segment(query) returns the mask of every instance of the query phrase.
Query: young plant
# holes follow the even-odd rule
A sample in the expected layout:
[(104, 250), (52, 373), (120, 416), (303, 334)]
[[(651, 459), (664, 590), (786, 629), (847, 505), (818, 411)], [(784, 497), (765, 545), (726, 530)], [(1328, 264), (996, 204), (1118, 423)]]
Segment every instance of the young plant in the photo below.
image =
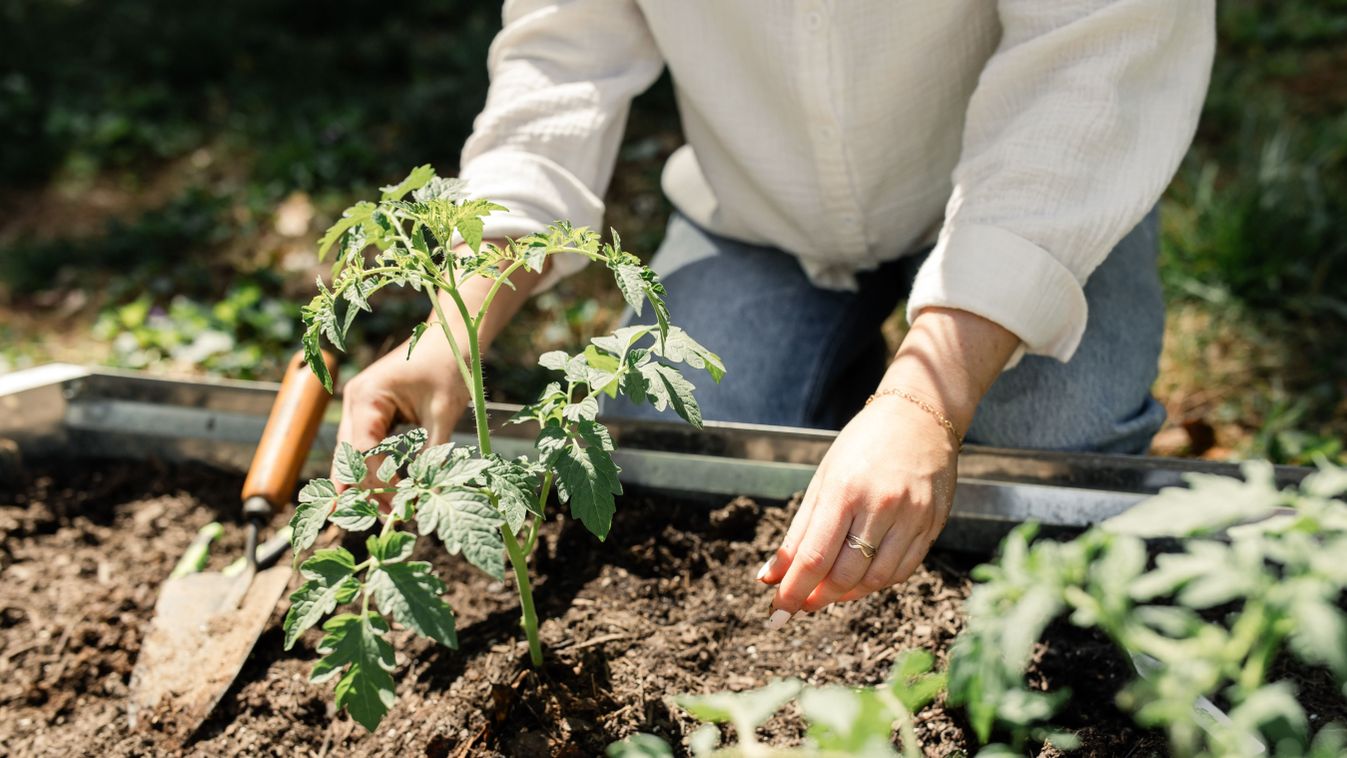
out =
[[(1018, 755), (1027, 739), (1053, 738), (1046, 724), (1071, 694), (1030, 690), (1023, 679), (1035, 644), (1051, 621), (1064, 615), (1076, 626), (1102, 630), (1141, 673), (1117, 694), (1117, 703), (1142, 726), (1166, 730), (1173, 755), (1339, 756), (1347, 743), (1336, 725), (1313, 730), (1292, 682), (1270, 680), (1273, 659), (1287, 651), (1303, 665), (1327, 668), (1340, 688), (1347, 687), (1347, 617), (1341, 604), (1347, 584), (1347, 503), (1347, 471), (1325, 464), (1297, 489), (1278, 490), (1269, 464), (1247, 463), (1244, 481), (1207, 475), (1190, 475), (1188, 489), (1170, 489), (1072, 541), (1032, 541), (1034, 526), (1021, 526), (1004, 542), (998, 562), (975, 571), (979, 582), (968, 602), (968, 625), (951, 652), (949, 701), (966, 707), (971, 725), (984, 742), (999, 726)], [(1159, 554), (1151, 561), (1143, 538), (1183, 539), (1180, 551)], [(1215, 708), (1214, 698), (1228, 705), (1228, 715)]]
[[(861, 688), (838, 686), (811, 687), (795, 679), (778, 680), (756, 690), (679, 697), (676, 702), (693, 716), (707, 723), (688, 736), (688, 749), (696, 758), (747, 756), (786, 758), (793, 756), (896, 756), (891, 739), (896, 726), (904, 758), (916, 758), (923, 753), (915, 735), (914, 716), (944, 691), (945, 675), (932, 671), (934, 658), (924, 650), (904, 652), (896, 661), (890, 680), (877, 686)], [(796, 700), (808, 726), (808, 744), (802, 747), (770, 747), (760, 742), (755, 731), (792, 700)], [(653, 735), (639, 733), (608, 747), (608, 758), (657, 758), (674, 755), (667, 743)], [(722, 735), (718, 724), (732, 724), (739, 743), (735, 745), (720, 746)]]
[[(305, 358), (330, 392), (332, 383), (319, 350), (323, 338), (344, 351), (349, 328), (359, 313), (372, 311), (370, 297), (389, 285), (424, 291), (471, 395), (477, 446), (428, 446), (424, 429), (392, 437), (364, 452), (342, 442), (333, 460), (336, 481), (314, 479), (303, 488), (292, 524), (296, 562), (328, 522), (350, 532), (370, 531), (363, 560), (341, 547), (319, 549), (299, 567), (306, 582), (295, 592), (284, 624), (286, 648), (341, 605), (355, 608), (326, 619), (313, 681), (337, 677), (335, 701), (368, 729), (374, 730), (395, 699), (390, 621), (453, 649), (457, 644), (453, 611), (441, 596), (446, 588), (428, 563), (409, 561), (417, 534), (436, 534), (448, 549), (496, 579), (504, 579), (506, 558), (514, 571), (531, 662), (540, 666), (542, 654), (527, 564), (553, 487), (570, 512), (601, 540), (608, 536), (620, 487), (610, 434), (597, 418), (600, 394), (671, 409), (697, 427), (702, 422), (693, 387), (675, 365), (704, 369), (717, 383), (725, 371), (720, 359), (669, 322), (659, 278), (622, 248), (617, 233), (607, 245), (594, 232), (562, 222), (501, 247), (482, 242), (484, 216), (504, 208), (488, 201), (466, 199), (462, 181), (437, 177), (430, 166), (420, 166), (399, 184), (383, 188), (381, 200), (352, 205), (320, 240), (319, 256), (336, 249), (331, 286), (319, 279), (317, 296), (303, 309)], [(494, 453), (487, 422), (481, 351), (477, 334), (499, 289), (520, 269), (540, 273), (548, 256), (580, 255), (609, 267), (626, 302), (638, 316), (648, 303), (656, 324), (626, 327), (594, 340), (581, 354), (546, 353), (539, 363), (563, 375), (511, 421), (537, 423), (536, 457), (508, 460)], [(473, 276), (492, 282), (480, 307), (472, 313), (459, 290)], [(465, 346), (451, 332), (442, 299), (449, 302), (467, 327)], [(412, 332), (409, 355), (428, 327), (419, 323)], [(370, 459), (382, 459), (373, 475), (381, 484), (369, 487)], [(379, 508), (379, 496), (391, 497), (391, 509)]]

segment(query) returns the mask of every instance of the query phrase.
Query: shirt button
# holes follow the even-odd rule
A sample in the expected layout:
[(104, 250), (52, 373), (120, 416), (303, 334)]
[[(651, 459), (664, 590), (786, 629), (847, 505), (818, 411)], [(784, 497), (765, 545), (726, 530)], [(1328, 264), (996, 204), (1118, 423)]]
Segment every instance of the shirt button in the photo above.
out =
[(820, 127), (818, 131), (819, 135), (823, 140), (830, 141), (835, 139), (837, 135), (836, 129), (831, 126), (825, 126)]
[(805, 18), (807, 29), (810, 31), (819, 31), (823, 25), (823, 18), (821, 14), (817, 12), (810, 12)]

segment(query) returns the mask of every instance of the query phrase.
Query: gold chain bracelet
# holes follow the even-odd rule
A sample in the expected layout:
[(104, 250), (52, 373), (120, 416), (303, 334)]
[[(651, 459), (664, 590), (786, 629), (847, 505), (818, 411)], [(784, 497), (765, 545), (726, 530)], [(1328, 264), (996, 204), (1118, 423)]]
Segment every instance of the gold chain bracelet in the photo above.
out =
[(946, 415), (931, 404), (912, 394), (900, 389), (887, 389), (872, 394), (866, 401), (867, 407), (877, 398), (887, 396), (896, 396), (915, 404), (934, 418), (942, 425), (952, 438), (958, 450), (962, 450), (963, 440), (954, 425)]

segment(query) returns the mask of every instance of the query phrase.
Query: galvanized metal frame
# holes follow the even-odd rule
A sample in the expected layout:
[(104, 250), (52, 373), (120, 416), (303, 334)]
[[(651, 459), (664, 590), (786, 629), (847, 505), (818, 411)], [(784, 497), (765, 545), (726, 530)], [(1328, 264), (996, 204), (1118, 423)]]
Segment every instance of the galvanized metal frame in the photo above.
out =
[[(278, 386), (271, 383), (216, 380), (174, 380), (133, 372), (53, 364), (0, 376), (0, 456), (11, 459), (0, 471), (21, 469), (24, 460), (51, 458), (160, 459), (199, 462), (239, 472), (246, 471)], [(1195, 472), (1239, 476), (1235, 464), (1145, 457), (996, 449), (968, 446), (962, 455), (953, 515), (940, 541), (949, 547), (989, 551), (1010, 527), (1027, 520), (1037, 520), (1050, 529), (1078, 530), (1119, 513), (1163, 487), (1182, 485), (1184, 475)], [(681, 424), (612, 420), (608, 423), (619, 449), (614, 456), (626, 485), (669, 493), (718, 498), (741, 494), (779, 502), (804, 489), (836, 434), (828, 431), (710, 422), (700, 431)], [(488, 408), (499, 452), (508, 456), (533, 453), (534, 428), (504, 423), (518, 407), (494, 403)], [(306, 477), (325, 475), (333, 448), (340, 403), (333, 403), (302, 474)], [(1298, 482), (1308, 470), (1279, 466), (1277, 476), (1284, 484)], [(468, 444), (475, 439), (466, 419), (459, 435)]]

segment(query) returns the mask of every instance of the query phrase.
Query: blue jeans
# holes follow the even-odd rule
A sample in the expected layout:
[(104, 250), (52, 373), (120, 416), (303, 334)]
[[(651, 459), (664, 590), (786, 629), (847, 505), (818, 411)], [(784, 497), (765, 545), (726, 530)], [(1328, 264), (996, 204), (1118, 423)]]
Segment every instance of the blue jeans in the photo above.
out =
[[(663, 243), (651, 264), (667, 288), (672, 321), (723, 358), (728, 372), (719, 386), (699, 372), (687, 371), (706, 419), (820, 428), (839, 428), (860, 409), (881, 378), (891, 357), (880, 328), (906, 295), (925, 254), (906, 257), (861, 274), (857, 292), (823, 290), (811, 284), (794, 257), (776, 249), (747, 244), (713, 235), (674, 213)], [(970, 443), (1006, 447), (1144, 454), (1166, 414), (1149, 392), (1157, 375), (1165, 311), (1157, 269), (1157, 213), (1153, 211), (1113, 249), (1085, 286), (1090, 318), (1078, 350), (1069, 362), (1031, 355), (1000, 376), (978, 408), (966, 438)], [(605, 414), (641, 418), (674, 417), (618, 399), (605, 405)]]

